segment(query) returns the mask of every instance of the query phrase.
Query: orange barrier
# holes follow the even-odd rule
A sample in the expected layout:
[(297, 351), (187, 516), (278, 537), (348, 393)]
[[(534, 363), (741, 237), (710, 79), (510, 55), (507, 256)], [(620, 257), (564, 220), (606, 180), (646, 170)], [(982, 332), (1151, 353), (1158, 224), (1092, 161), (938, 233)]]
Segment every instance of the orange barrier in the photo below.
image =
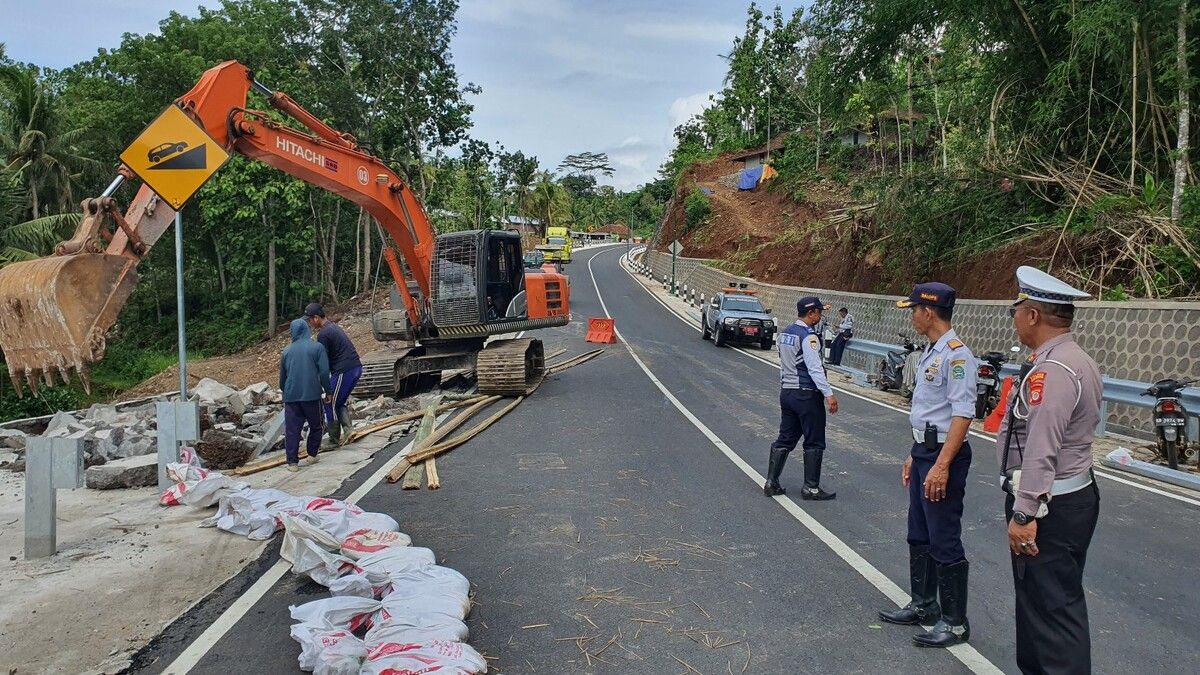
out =
[(1005, 415), (1007, 404), (1011, 389), (1013, 385), (1014, 377), (1009, 376), (1004, 379), (1002, 386), (999, 403), (989, 416), (986, 419), (983, 426), (986, 431), (993, 433), (998, 432), (1002, 421)]
[(608, 318), (589, 318), (588, 332), (586, 338), (586, 342), (595, 343), (610, 344), (618, 342), (615, 335), (615, 320)]

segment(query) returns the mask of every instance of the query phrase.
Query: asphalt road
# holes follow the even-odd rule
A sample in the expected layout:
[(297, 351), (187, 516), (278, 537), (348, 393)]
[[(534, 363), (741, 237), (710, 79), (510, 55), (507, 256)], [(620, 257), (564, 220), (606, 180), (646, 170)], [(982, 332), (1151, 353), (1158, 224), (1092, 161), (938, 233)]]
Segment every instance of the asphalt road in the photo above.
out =
[[(972, 566), (970, 610), (973, 649), (955, 654), (911, 646), (911, 629), (878, 623), (874, 611), (891, 604), (886, 589), (907, 586), (904, 491), (899, 484), (899, 466), (909, 446), (906, 414), (845, 395), (838, 415), (830, 417), (824, 482), (839, 493), (836, 501), (816, 504), (764, 497), (752, 476), (765, 471), (766, 453), (777, 427), (777, 371), (735, 350), (718, 349), (664, 307), (617, 265), (624, 246), (581, 251), (571, 265), (573, 325), (540, 333), (548, 348), (584, 352), (585, 318), (611, 313), (627, 344), (610, 345), (602, 357), (547, 380), (531, 399), (479, 437), (439, 460), (442, 490), (408, 492), (382, 482), (359, 500), (363, 508), (390, 513), (413, 538), (472, 580), (471, 643), (491, 659), (494, 672), (782, 673), (985, 672), (992, 667), (1015, 673), (1010, 572), (992, 450), (976, 438), (963, 537)], [(1197, 507), (1110, 481), (1101, 481), (1102, 513), (1086, 576), (1096, 672), (1190, 672), (1197, 661), (1200, 595), (1191, 579), (1200, 542), (1194, 525)], [(323, 596), (324, 588), (286, 576), (272, 587), (200, 660), (193, 673), (295, 673), (298, 647), (288, 636), (288, 605)], [(137, 662), (140, 672), (159, 672), (273, 562), (274, 551), (174, 625)], [(784, 485), (797, 493), (802, 480), (798, 456), (784, 473)], [(369, 466), (346, 483), (344, 496), (375, 471)]]

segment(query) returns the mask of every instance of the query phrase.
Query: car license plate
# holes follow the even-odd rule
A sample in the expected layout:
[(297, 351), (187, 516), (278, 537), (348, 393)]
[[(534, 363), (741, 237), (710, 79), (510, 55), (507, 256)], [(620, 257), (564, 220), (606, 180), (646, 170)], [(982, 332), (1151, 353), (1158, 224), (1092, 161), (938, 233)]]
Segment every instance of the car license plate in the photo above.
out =
[(754, 327), (743, 327), (743, 333), (747, 335), (756, 335), (758, 332), (758, 327)]
[(1166, 418), (1156, 417), (1154, 423), (1161, 426), (1185, 426), (1185, 419), (1178, 417), (1168, 417)]
[(995, 379), (991, 378), (979, 378), (976, 382), (980, 385), (994, 386), (996, 383)]

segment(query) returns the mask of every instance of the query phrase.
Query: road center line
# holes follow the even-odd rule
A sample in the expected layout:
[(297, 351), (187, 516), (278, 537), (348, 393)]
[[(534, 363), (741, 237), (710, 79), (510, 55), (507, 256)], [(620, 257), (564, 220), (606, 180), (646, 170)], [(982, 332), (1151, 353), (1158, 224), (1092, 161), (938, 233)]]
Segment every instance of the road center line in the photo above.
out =
[[(1096, 475), (1115, 482), (1191, 505), (1200, 507), (1200, 500), (1177, 494), (1118, 475), (1110, 473), (1098, 466), (1092, 469)], [(697, 332), (703, 332), (689, 317), (682, 316), (676, 310), (666, 303), (636, 278), (632, 272), (623, 265), (617, 265), (630, 276), (636, 285), (643, 289), (649, 296), (661, 305), (672, 315)], [(831, 387), (841, 393), (854, 398), (907, 415), (909, 411), (882, 401), (871, 398), (831, 383)], [(731, 349), (774, 368), (779, 368), (778, 364), (758, 354), (730, 345)], [(972, 429), (968, 432), (975, 437), (995, 443), (997, 437)], [(626, 254), (622, 259), (629, 260)]]
[[(772, 497), (791, 515), (886, 597), (898, 606), (902, 606), (909, 601), (909, 595), (833, 533), (786, 495)], [(614, 326), (614, 332), (641, 370), (685, 418), (760, 488), (765, 482), (765, 478), (737, 454), (685, 406), (653, 373), (638, 356), (626, 338)], [(967, 642), (951, 647), (947, 650), (974, 673), (995, 675), (1003, 672)], [(588, 272), (602, 309), (608, 318), (612, 318), (601, 293), (592, 268), (592, 262), (599, 254), (588, 258)]]

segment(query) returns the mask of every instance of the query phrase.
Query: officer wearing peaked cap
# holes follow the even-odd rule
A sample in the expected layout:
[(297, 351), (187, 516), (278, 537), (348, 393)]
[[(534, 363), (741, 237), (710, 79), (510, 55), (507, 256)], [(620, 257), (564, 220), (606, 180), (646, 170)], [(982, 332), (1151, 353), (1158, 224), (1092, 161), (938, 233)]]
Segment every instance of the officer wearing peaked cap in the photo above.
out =
[(910, 454), (902, 469), (902, 484), (908, 488), (909, 497), (907, 541), (909, 545), (911, 601), (902, 608), (882, 611), (878, 614), (884, 621), (903, 625), (934, 624), (931, 630), (913, 636), (914, 643), (923, 647), (947, 647), (969, 640), (970, 630), (966, 615), (969, 566), (961, 539), (961, 524), (967, 478), (973, 451), (966, 439), (975, 410), (977, 362), (950, 325), (957, 293), (947, 284), (933, 282), (918, 284), (908, 299), (897, 302), (898, 307), (912, 309), (911, 321), (914, 329), (930, 341), (918, 364), (910, 416), (912, 443)]
[(1019, 298), (1009, 310), (1018, 338), (1033, 351), (1009, 399), (1006, 417), (997, 437), (997, 450), (1006, 498), (1005, 506), (1015, 594), (1017, 664), (1022, 673), (1090, 673), (1090, 626), (1082, 580), (1087, 553), (1099, 514), (1099, 494), (1092, 470), (1091, 443), (1100, 415), (1102, 380), (1096, 363), (1076, 342), (1071, 331), (1076, 302), (1090, 296), (1035, 268), (1024, 266), (1018, 269)]
[(837, 494), (823, 491), (820, 486), (820, 475), (825, 443), (826, 405), (830, 414), (837, 413), (838, 402), (827, 379), (821, 357), (821, 339), (814, 330), (824, 310), (830, 308), (816, 297), (808, 296), (797, 301), (798, 320), (778, 334), (778, 351), (780, 359), (781, 385), (780, 397), (781, 419), (779, 434), (769, 451), (769, 465), (763, 492), (769, 497), (786, 493), (779, 480), (787, 457), (803, 437), (804, 461), (804, 486), (801, 492), (802, 500), (833, 500)]

